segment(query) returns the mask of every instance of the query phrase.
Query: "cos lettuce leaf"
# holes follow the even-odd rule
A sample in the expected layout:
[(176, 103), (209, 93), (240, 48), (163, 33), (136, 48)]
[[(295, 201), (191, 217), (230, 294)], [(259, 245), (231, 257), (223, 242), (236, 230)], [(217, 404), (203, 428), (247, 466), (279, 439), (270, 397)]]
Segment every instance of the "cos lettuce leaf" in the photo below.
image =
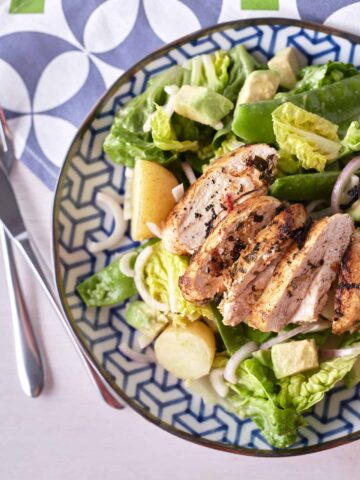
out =
[(243, 85), (246, 78), (252, 71), (258, 69), (259, 65), (253, 56), (247, 51), (243, 45), (238, 45), (230, 50), (229, 50), (228, 54), (230, 58), (229, 77), (228, 82), (222, 94), (234, 103), (236, 102), (240, 90)]
[(154, 110), (156, 104), (161, 105), (165, 103), (167, 94), (163, 91), (166, 85), (175, 85), (180, 86), (184, 78), (184, 69), (179, 66), (174, 66), (149, 80), (146, 90), (141, 94), (129, 101), (126, 105), (119, 109), (114, 119), (110, 132), (104, 142), (103, 148), (111, 160), (116, 163), (124, 165), (128, 167), (133, 167), (135, 158), (140, 158), (156, 162), (162, 164), (166, 164), (176, 159), (176, 155), (164, 151), (155, 146), (149, 133), (144, 133), (144, 125)]
[(227, 52), (220, 50), (212, 54), (207, 54), (199, 55), (187, 61), (184, 65), (186, 71), (184, 79), (184, 84), (188, 84), (194, 86), (203, 86), (217, 92), (222, 93), (228, 82), (228, 69), (230, 62), (230, 58)]
[(215, 150), (215, 157), (219, 157), (224, 155), (238, 148), (243, 145), (244, 145), (244, 142), (242, 142), (232, 133), (228, 133), (230, 134), (226, 135), (220, 146), (220, 147)]
[(268, 442), (278, 448), (284, 448), (289, 446), (296, 441), (297, 433), (297, 428), (304, 423), (302, 417), (298, 414), (294, 408), (281, 408), (276, 403), (276, 380), (272, 370), (264, 365), (256, 358), (252, 358), (241, 363), (237, 370), (238, 383), (235, 385), (230, 385), (230, 392), (226, 398), (231, 404), (233, 409), (243, 418), (251, 418), (258, 426), (261, 430), (261, 432)]
[(343, 154), (349, 153), (353, 151), (360, 151), (360, 126), (358, 121), (352, 121), (341, 143), (343, 146), (343, 150), (344, 148)]
[(293, 94), (315, 89), (331, 84), (358, 74), (360, 73), (353, 64), (336, 61), (328, 61), (326, 64), (318, 66), (305, 66), (299, 73), (300, 80), (299, 80), (292, 91), (288, 93)]
[(337, 159), (341, 148), (341, 144), (337, 134), (337, 126), (324, 118), (309, 112), (287, 101), (274, 110), (272, 114), (273, 127), (277, 142), (282, 150), (292, 155), (295, 155), (304, 169), (315, 169), (322, 172), (327, 164)]
[(115, 119), (111, 128), (111, 132), (106, 138), (103, 146), (104, 150), (114, 163), (118, 163), (131, 168), (134, 166), (136, 157), (161, 164), (167, 164), (177, 159), (176, 154), (169, 152), (165, 152), (156, 146), (149, 134), (137, 134), (123, 128), (120, 120), (115, 118)]
[(171, 124), (171, 119), (162, 107), (158, 106), (151, 118), (152, 135), (153, 141), (156, 147), (162, 150), (170, 150), (178, 152), (188, 151), (186, 150), (195, 151), (199, 149), (199, 145), (197, 141), (186, 140), (182, 141), (177, 140), (175, 132)]
[(183, 256), (178, 256), (170, 253), (164, 249), (161, 242), (153, 246), (153, 252), (144, 268), (144, 281), (152, 297), (159, 301), (168, 305), (170, 310), (169, 319), (175, 324), (189, 321), (193, 321), (203, 317), (213, 320), (214, 316), (213, 311), (209, 305), (200, 307), (185, 300), (179, 287), (179, 277), (184, 274), (188, 264), (188, 259)]
[(344, 378), (347, 373), (351, 370), (356, 361), (357, 356), (355, 355), (350, 357), (336, 358), (334, 360), (323, 362), (315, 373), (299, 373), (283, 379), (279, 381), (281, 390), (278, 396), (278, 402), (284, 408), (295, 408), (299, 413), (307, 410), (323, 399), (325, 393), (335, 386), (335, 384)]

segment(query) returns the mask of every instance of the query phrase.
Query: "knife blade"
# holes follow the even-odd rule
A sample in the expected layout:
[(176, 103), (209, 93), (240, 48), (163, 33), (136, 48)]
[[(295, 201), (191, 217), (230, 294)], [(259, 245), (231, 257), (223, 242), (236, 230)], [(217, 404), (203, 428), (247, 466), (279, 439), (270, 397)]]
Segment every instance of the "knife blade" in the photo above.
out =
[(7, 232), (12, 238), (20, 250), (24, 253), (29, 265), (35, 274), (40, 277), (45, 284), (47, 288), (51, 287), (46, 277), (30, 242), (30, 236), (23, 220), (21, 212), (14, 191), (6, 174), (3, 168), (0, 165), (0, 220), (3, 224)]

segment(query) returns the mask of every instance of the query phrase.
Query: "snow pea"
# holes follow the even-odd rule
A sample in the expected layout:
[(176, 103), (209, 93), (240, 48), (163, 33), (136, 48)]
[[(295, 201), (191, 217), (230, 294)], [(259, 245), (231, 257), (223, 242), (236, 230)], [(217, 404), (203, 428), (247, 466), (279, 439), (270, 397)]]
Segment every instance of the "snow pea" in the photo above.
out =
[(137, 292), (133, 278), (125, 276), (121, 271), (119, 267), (119, 257), (103, 269), (85, 280), (77, 286), (77, 290), (83, 301), (88, 307), (101, 306), (107, 306), (116, 304), (136, 294)]
[(327, 172), (317, 173), (299, 174), (281, 177), (275, 180), (270, 189), (271, 195), (281, 199), (292, 201), (307, 201), (321, 199), (327, 200), (330, 199), (332, 190), (340, 171), (329, 171)]
[(275, 143), (275, 136), (273, 130), (271, 113), (280, 105), (285, 102), (291, 102), (304, 109), (326, 118), (336, 124), (348, 121), (357, 117), (360, 115), (360, 75), (356, 75), (351, 77), (323, 87), (301, 93), (288, 96), (284, 98), (276, 98), (272, 100), (253, 103), (239, 104), (236, 108), (232, 125), (232, 129), (235, 134), (247, 142), (258, 142)]
[[(127, 276), (122, 273), (119, 267), (119, 260), (122, 254), (107, 266), (98, 272), (87, 278), (77, 286), (77, 291), (83, 301), (87, 306), (92, 307), (108, 306), (117, 304), (129, 298), (137, 293), (133, 278)], [(157, 243), (159, 239), (151, 239), (134, 249), (134, 251), (138, 253), (147, 246)], [(135, 257), (131, 263), (135, 264)]]

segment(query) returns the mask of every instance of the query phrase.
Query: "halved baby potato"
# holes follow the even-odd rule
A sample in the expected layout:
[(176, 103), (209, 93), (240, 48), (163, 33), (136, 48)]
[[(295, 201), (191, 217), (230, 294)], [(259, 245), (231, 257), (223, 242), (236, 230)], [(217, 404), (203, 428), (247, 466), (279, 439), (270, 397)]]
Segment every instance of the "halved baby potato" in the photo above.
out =
[(164, 220), (175, 205), (175, 201), (172, 195), (172, 190), (178, 183), (177, 179), (170, 171), (156, 163), (145, 160), (138, 159), (135, 163), (133, 176), (132, 195), (132, 212), (131, 235), (134, 240), (141, 241), (150, 238), (154, 236), (147, 227), (146, 223), (151, 222), (161, 226), (161, 222)]
[(165, 329), (156, 340), (155, 345), (155, 353), (158, 363), (171, 373), (181, 379), (190, 379), (194, 380), (207, 375), (210, 371), (213, 361), (215, 353), (215, 340), (214, 335), (210, 328), (200, 321), (196, 321), (185, 327), (177, 327), (171, 326)]

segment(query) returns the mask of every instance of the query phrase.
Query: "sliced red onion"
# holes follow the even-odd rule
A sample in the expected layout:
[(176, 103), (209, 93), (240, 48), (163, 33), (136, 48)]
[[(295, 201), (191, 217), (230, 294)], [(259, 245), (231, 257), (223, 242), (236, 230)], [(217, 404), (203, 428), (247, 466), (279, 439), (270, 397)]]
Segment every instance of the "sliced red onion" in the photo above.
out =
[(106, 249), (109, 249), (119, 244), (123, 237), (126, 231), (127, 223), (124, 218), (123, 210), (117, 201), (113, 197), (108, 194), (104, 192), (98, 192), (96, 196), (96, 202), (102, 206), (107, 207), (111, 212), (114, 218), (115, 223), (115, 227), (112, 233), (109, 237), (102, 241), (96, 242), (90, 242), (88, 248), (93, 253), (97, 253)]
[(311, 213), (311, 217), (316, 220), (317, 219), (323, 218), (332, 214), (332, 207), (328, 207), (324, 209), (319, 211), (313, 212)]
[(145, 364), (154, 363), (156, 360), (153, 350), (151, 350), (145, 353), (140, 353), (135, 351), (130, 348), (129, 348), (127, 344), (121, 344), (119, 347), (120, 352), (122, 353), (133, 361), (139, 363)]
[(184, 172), (190, 184), (192, 184), (196, 181), (196, 177), (192, 168), (187, 162), (182, 162), (181, 165)]
[(132, 202), (132, 194), (133, 174), (133, 170), (129, 168), (126, 168), (125, 173), (124, 199), (124, 207), (123, 205), (124, 219), (126, 220), (130, 220), (131, 218)]
[(158, 225), (152, 222), (146, 222), (146, 225), (150, 231), (155, 237), (162, 238), (162, 234), (161, 229)]
[(134, 269), (130, 265), (132, 259), (137, 256), (137, 252), (133, 251), (132, 251), (125, 254), (120, 258), (119, 263), (119, 268), (120, 270), (125, 276), (130, 277), (134, 277)]
[(223, 377), (229, 382), (233, 384), (237, 383), (236, 370), (239, 364), (244, 360), (250, 357), (253, 353), (259, 349), (258, 345), (254, 342), (249, 342), (244, 345), (236, 352), (232, 356), (227, 363), (226, 368), (225, 366)]
[(317, 207), (325, 203), (326, 203), (326, 201), (322, 199), (317, 199), (319, 200), (314, 200), (310, 202), (309, 203), (306, 207), (306, 209), (309, 214), (313, 212)]
[(154, 339), (143, 334), (144, 333), (138, 332), (137, 337), (137, 342), (141, 350), (143, 350), (149, 346), (153, 341)]
[(142, 298), (145, 303), (157, 310), (164, 312), (168, 312), (169, 310), (168, 305), (167, 305), (156, 300), (152, 297), (146, 287), (145, 283), (143, 279), (143, 271), (146, 264), (149, 258), (153, 251), (153, 246), (148, 246), (139, 254), (136, 260), (134, 268), (134, 281), (138, 292)]
[(324, 330), (330, 327), (330, 323), (325, 321), (320, 321), (308, 324), (304, 324), (289, 331), (279, 333), (277, 336), (267, 341), (260, 345), (260, 350), (266, 350), (271, 348), (275, 345), (282, 343), (291, 338), (297, 335), (301, 334), (310, 333), (310, 332), (314, 333), (319, 331)]
[(348, 347), (340, 349), (320, 349), (319, 354), (320, 352), (320, 360), (323, 361), (331, 360), (337, 358), (351, 356), (360, 354), (360, 346), (358, 345), (353, 347)]
[(224, 369), (220, 368), (211, 371), (209, 375), (210, 382), (214, 390), (219, 396), (223, 398), (227, 395), (229, 388), (225, 383), (223, 373), (224, 375)]
[(177, 204), (183, 196), (184, 194), (184, 187), (183, 182), (172, 189), (172, 194), (174, 199)]
[(336, 213), (340, 212), (341, 197), (350, 180), (351, 180), (352, 175), (356, 173), (360, 168), (360, 156), (356, 156), (347, 164), (341, 172), (334, 185), (331, 197), (331, 202), (332, 212)]

